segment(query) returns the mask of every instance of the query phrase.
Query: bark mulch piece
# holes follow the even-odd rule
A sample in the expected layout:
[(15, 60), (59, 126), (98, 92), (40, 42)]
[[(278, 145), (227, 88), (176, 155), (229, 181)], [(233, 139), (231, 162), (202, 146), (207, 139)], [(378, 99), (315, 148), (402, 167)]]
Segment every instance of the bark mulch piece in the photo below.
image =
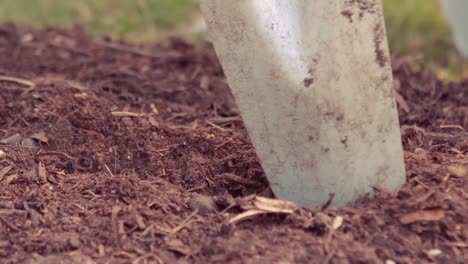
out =
[(4, 23), (0, 29), (0, 263), (339, 263), (464, 263), (468, 256), (468, 82), (444, 83), (427, 70), (414, 70), (404, 62), (393, 63), (407, 171), (407, 183), (398, 191), (393, 193), (374, 185), (375, 195), (361, 198), (353, 207), (317, 210), (297, 208), (290, 203), (269, 199), (272, 195), (215, 56), (207, 49), (198, 49), (180, 40), (174, 40), (169, 46), (132, 44), (108, 39), (95, 40), (78, 28), (66, 29), (51, 28), (40, 31)]

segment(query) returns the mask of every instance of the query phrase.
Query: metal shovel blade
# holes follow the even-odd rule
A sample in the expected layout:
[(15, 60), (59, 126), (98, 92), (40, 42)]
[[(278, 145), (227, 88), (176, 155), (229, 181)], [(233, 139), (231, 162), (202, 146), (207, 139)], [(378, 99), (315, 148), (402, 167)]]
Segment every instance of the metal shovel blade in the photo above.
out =
[(397, 111), (392, 91), (392, 76), (384, 22), (380, 0), (355, 1), (351, 0), (202, 0), (201, 5), (207, 24), (210, 36), (242, 115), (243, 119), (274, 193), (278, 198), (291, 200), (304, 207), (318, 207), (326, 203), (333, 196), (331, 206), (340, 206), (353, 201), (362, 195), (371, 191), (371, 185), (378, 185), (393, 191), (405, 181), (405, 172)]

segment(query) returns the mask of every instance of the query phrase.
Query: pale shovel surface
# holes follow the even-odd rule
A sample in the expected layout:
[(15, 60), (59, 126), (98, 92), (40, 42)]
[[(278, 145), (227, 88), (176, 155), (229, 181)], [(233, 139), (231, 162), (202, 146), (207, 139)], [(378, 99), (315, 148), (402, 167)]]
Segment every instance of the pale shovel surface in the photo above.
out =
[(331, 206), (340, 206), (351, 202), (371, 190), (371, 185), (378, 185), (393, 191), (405, 182), (405, 172), (397, 111), (392, 92), (392, 76), (384, 22), (380, 1), (278, 0), (203, 0), (201, 5), (215, 49), (220, 60), (254, 146), (276, 197), (291, 200), (304, 207), (317, 207), (331, 201)]

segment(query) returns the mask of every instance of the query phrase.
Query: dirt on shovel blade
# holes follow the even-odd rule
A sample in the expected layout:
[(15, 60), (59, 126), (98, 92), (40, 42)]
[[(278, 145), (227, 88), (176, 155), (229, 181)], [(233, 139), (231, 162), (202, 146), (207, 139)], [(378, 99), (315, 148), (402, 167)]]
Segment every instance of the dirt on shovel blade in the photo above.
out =
[(464, 263), (468, 257), (468, 81), (445, 84), (427, 70), (414, 70), (404, 62), (394, 61), (395, 89), (400, 112), (402, 137), (407, 167), (407, 183), (398, 191), (393, 193), (374, 185), (375, 195), (361, 198), (354, 206), (337, 209), (300, 209), (291, 204), (262, 198), (273, 198), (215, 55), (208, 49), (198, 49), (177, 39), (166, 47), (155, 45), (137, 45), (106, 39), (96, 40), (77, 28), (68, 30), (53, 28), (40, 31), (5, 23), (0, 30), (0, 263)]

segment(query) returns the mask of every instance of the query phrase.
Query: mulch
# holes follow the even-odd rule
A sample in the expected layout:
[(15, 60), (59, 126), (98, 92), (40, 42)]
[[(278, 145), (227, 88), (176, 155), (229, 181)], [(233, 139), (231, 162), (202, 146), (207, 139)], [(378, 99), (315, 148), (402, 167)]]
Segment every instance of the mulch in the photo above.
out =
[(304, 209), (287, 202), (274, 200), (215, 55), (208, 47), (196, 47), (178, 39), (171, 40), (170, 44), (133, 44), (108, 38), (98, 39), (91, 37), (79, 28), (50, 28), (39, 30), (3, 23), (0, 32), (0, 263), (372, 263), (464, 263), (468, 258), (468, 99), (468, 81), (444, 83), (428, 70), (416, 69), (396, 58), (393, 63), (407, 173), (407, 183), (395, 193), (374, 185), (375, 194), (362, 197), (352, 206), (336, 209)]

